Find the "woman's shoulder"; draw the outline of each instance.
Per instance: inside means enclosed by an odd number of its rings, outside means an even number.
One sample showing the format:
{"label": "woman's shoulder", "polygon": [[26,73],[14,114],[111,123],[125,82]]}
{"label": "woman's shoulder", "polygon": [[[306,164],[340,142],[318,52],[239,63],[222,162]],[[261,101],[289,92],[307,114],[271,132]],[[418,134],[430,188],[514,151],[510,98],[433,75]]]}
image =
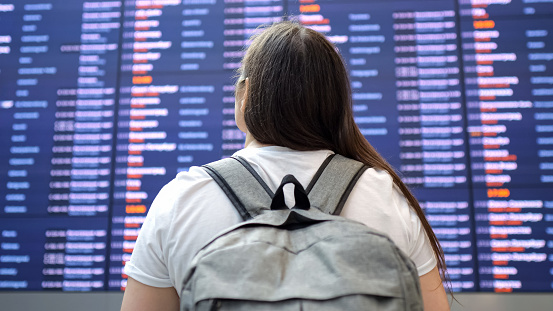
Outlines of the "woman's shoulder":
{"label": "woman's shoulder", "polygon": [[151,206],[148,216],[155,219],[160,225],[159,230],[164,232],[168,240],[179,239],[186,235],[186,231],[189,231],[188,236],[200,235],[211,232],[210,228],[225,225],[230,221],[233,225],[237,214],[230,201],[217,184],[203,168],[199,167],[191,167],[188,171],[179,173],[176,177],[164,186],[159,192]]}
{"label": "woman's shoulder", "polygon": [[377,206],[382,205],[387,207],[388,212],[392,209],[399,212],[403,212],[404,209],[409,210],[409,207],[405,198],[399,189],[395,184],[391,175],[386,170],[375,168],[368,168],[361,176],[355,185],[350,196],[351,202],[348,199],[348,203],[353,203],[356,205],[370,205],[374,207]]}
{"label": "woman's shoulder", "polygon": [[191,166],[188,171],[179,172],[176,176],[170,183],[179,184],[194,183],[203,182],[206,180],[211,179],[209,175],[205,170],[205,169],[199,166]]}
{"label": "woman's shoulder", "polygon": [[359,179],[352,191],[343,209],[342,216],[359,221],[372,228],[387,234],[403,249],[407,249],[414,229],[413,225],[414,215],[405,197],[401,191],[394,183],[391,175],[385,170],[368,168]]}
{"label": "woman's shoulder", "polygon": [[170,181],[162,187],[158,195],[173,197],[181,193],[189,191],[193,189],[197,189],[198,184],[207,183],[212,179],[201,167],[192,166],[188,171],[184,171],[180,172]]}
{"label": "woman's shoulder", "polygon": [[394,183],[392,177],[389,172],[383,169],[376,168],[372,167],[369,167],[362,175],[359,181],[362,182],[377,182],[381,185],[386,185],[392,187],[394,186]]}
{"label": "woman's shoulder", "polygon": [[199,195],[202,195],[203,192],[209,192],[212,187],[217,187],[212,178],[200,167],[193,166],[187,171],[180,172],[170,181],[161,188],[154,200],[151,206],[151,210],[155,210],[155,214],[171,214],[176,211],[183,210],[183,206],[186,201],[184,198],[190,199]]}

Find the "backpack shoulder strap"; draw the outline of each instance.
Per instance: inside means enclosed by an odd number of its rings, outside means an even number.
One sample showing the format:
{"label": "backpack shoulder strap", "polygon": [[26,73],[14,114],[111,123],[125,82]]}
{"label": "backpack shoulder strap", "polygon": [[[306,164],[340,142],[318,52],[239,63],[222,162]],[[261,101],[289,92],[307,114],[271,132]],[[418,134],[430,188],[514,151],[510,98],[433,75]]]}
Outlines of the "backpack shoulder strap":
{"label": "backpack shoulder strap", "polygon": [[332,155],[325,160],[317,172],[307,188],[308,196],[311,205],[328,214],[339,215],[341,212],[345,203],[355,184],[368,167],[361,162],[344,157],[340,155]]}
{"label": "backpack shoulder strap", "polygon": [[241,216],[245,221],[260,215],[264,209],[269,209],[274,195],[266,184],[245,159],[238,157],[233,157],[213,162],[202,166],[206,172],[210,175],[225,193]]}

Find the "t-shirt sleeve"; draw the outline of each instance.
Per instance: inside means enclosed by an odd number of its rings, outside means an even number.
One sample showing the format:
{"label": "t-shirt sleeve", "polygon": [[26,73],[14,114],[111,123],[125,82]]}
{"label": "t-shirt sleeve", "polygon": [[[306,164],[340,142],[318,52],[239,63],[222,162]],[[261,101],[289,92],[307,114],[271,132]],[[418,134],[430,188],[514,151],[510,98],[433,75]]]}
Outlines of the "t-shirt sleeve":
{"label": "t-shirt sleeve", "polygon": [[431,271],[437,265],[437,261],[432,248],[430,242],[425,233],[424,229],[421,224],[420,219],[415,215],[418,228],[415,234],[419,236],[412,245],[412,251],[410,255],[417,267],[418,272],[419,276],[425,275]]}
{"label": "t-shirt sleeve", "polygon": [[342,211],[341,215],[347,218],[359,221],[371,228],[388,235],[401,250],[410,257],[417,267],[419,277],[431,271],[437,263],[429,240],[426,236],[424,228],[420,220],[399,188],[394,185],[392,177],[384,170],[368,169],[359,180],[351,193]]}
{"label": "t-shirt sleeve", "polygon": [[421,221],[416,213],[409,205],[406,199],[403,195],[400,190],[394,187],[397,196],[399,196],[398,204],[405,205],[401,208],[407,208],[409,211],[408,225],[410,229],[410,237],[408,254],[415,264],[416,265],[419,276],[429,273],[437,264],[436,258],[433,251],[429,238],[427,236]]}
{"label": "t-shirt sleeve", "polygon": [[163,188],[156,197],[152,204],[140,231],[130,260],[125,264],[124,273],[143,284],[155,287],[173,287],[166,264],[163,251],[163,247],[167,238],[168,229],[171,223],[171,213],[174,202],[174,195],[175,191],[171,191],[176,181],[172,181]]}

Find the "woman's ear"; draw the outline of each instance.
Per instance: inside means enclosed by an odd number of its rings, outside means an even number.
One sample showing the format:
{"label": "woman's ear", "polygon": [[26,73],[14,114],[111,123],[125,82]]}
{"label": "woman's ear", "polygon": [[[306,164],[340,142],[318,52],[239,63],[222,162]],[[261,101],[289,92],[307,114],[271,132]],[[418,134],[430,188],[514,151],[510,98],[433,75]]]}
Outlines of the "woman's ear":
{"label": "woman's ear", "polygon": [[243,114],[245,112],[245,108],[247,104],[247,100],[248,96],[247,97],[248,92],[249,82],[249,78],[246,78],[244,84],[245,82],[242,99],[240,103],[240,110]]}

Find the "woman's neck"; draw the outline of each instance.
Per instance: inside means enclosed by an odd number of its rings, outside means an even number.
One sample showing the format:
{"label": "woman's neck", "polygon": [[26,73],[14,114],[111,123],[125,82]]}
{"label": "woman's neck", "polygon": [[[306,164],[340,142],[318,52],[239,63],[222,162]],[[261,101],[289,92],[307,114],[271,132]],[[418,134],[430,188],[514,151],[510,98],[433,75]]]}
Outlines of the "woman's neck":
{"label": "woman's neck", "polygon": [[245,148],[259,148],[261,147],[272,146],[268,144],[263,144],[258,142],[249,132],[246,133]]}

